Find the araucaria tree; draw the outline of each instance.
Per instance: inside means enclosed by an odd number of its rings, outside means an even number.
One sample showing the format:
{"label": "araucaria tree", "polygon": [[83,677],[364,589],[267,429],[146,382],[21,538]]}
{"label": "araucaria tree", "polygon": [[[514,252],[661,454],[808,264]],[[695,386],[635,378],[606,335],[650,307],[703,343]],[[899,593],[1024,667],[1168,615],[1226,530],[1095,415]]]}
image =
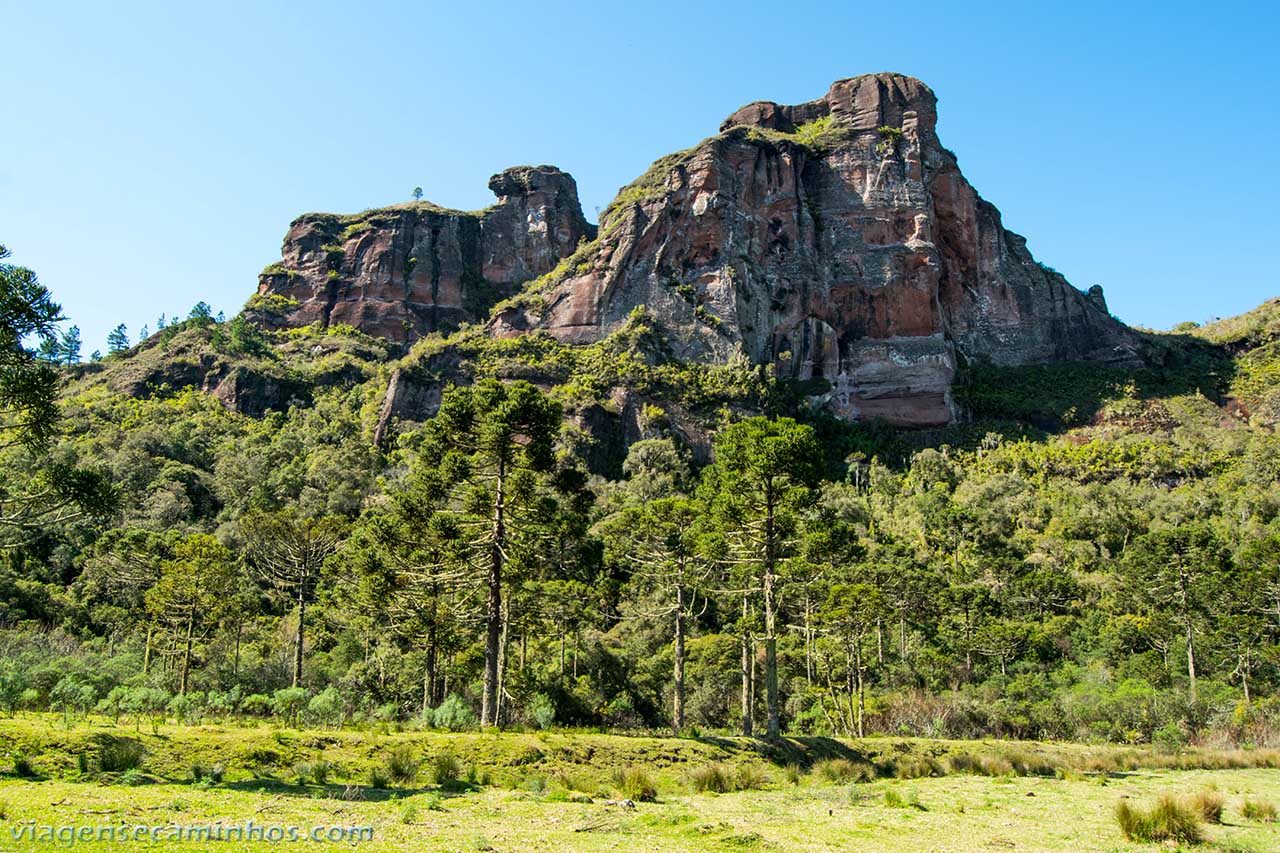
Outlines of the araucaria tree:
{"label": "araucaria tree", "polygon": [[[822,452],[812,428],[788,418],[769,419],[758,416],[722,429],[715,443],[715,462],[705,471],[702,485],[715,517],[724,525],[731,547],[732,560],[749,570],[744,588],[749,592],[758,590],[763,604],[767,725],[767,736],[776,738],[780,733],[777,639],[781,595],[780,570],[783,561],[795,549],[800,512],[813,501],[822,470]],[[744,718],[744,728],[749,727],[749,713]],[[744,594],[744,610],[748,599]]]}
{"label": "araucaria tree", "polygon": [[418,473],[428,493],[442,504],[442,510],[455,514],[471,567],[485,577],[485,633],[481,725],[498,724],[499,680],[504,623],[503,588],[508,565],[538,546],[535,527],[544,521],[544,501],[551,488],[546,476],[555,466],[554,444],[561,425],[562,408],[530,383],[483,380],[470,387],[450,389],[444,396],[438,414],[425,425],[418,450]]}
{"label": "araucaria tree", "polygon": [[[8,470],[0,480],[0,533],[48,528],[84,515],[105,515],[114,510],[120,500],[116,490],[102,474],[70,466],[65,461],[49,462],[45,456],[58,430],[60,419],[57,400],[60,378],[49,362],[61,360],[55,325],[61,318],[61,310],[31,270],[0,262],[0,450],[16,449],[23,464],[22,477]],[[27,340],[36,336],[42,339],[39,352],[28,349]],[[0,261],[9,256],[8,250],[0,245]],[[0,538],[0,549],[10,546],[10,540]],[[75,332],[78,361],[79,332]]]}
{"label": "araucaria tree", "polygon": [[627,508],[609,519],[601,528],[612,558],[626,563],[630,568],[630,593],[640,603],[636,610],[649,618],[670,617],[673,637],[672,726],[677,735],[685,726],[686,670],[686,640],[689,620],[706,607],[710,584],[716,566],[706,555],[712,549],[705,547],[704,506],[683,497],[670,497],[650,501],[639,507]]}
{"label": "araucaria tree", "polygon": [[231,604],[237,584],[237,565],[229,549],[207,534],[194,534],[178,542],[173,548],[173,558],[164,562],[157,583],[146,593],[146,604],[152,618],[168,632],[171,642],[167,652],[179,658],[179,694],[187,693],[195,647],[222,620]]}
{"label": "araucaria tree", "polygon": [[258,577],[284,601],[296,608],[297,621],[294,636],[292,686],[297,687],[302,683],[306,613],[307,606],[314,600],[326,559],[337,550],[343,531],[343,522],[335,518],[314,519],[301,516],[295,510],[289,509],[275,513],[250,515],[242,523],[247,556]]}

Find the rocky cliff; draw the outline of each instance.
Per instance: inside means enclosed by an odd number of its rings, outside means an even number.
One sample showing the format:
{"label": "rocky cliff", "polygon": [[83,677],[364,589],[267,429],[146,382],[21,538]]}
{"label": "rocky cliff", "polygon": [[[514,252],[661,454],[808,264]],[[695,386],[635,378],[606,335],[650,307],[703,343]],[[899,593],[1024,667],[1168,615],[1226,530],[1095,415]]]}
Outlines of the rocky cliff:
{"label": "rocky cliff", "polygon": [[849,419],[883,418],[903,426],[944,425],[956,416],[950,389],[958,358],[986,358],[1005,365],[1064,360],[1134,361],[1138,338],[1106,313],[1099,287],[1089,297],[1031,257],[1023,238],[1003,228],[998,210],[976,194],[936,135],[936,97],[926,85],[908,76],[877,74],[837,81],[824,98],[792,107],[761,101],[741,108],[722,123],[720,134],[655,164],[648,174],[623,191],[602,217],[599,241],[573,272],[526,305],[504,312],[493,324],[497,335],[542,328],[565,341],[595,341],[622,323],[633,306],[644,303],[662,320],[684,358],[723,361],[739,350],[755,361],[774,363],[781,376],[828,379],[827,404]]}
{"label": "rocky cliff", "polygon": [[1139,338],[1107,313],[1100,287],[1084,294],[1031,256],[1023,238],[1003,228],[999,212],[975,192],[936,135],[936,96],[922,81],[896,74],[874,74],[837,81],[823,98],[795,106],[756,101],[731,114],[714,137],[660,160],[602,213],[598,236],[582,218],[572,177],[549,167],[505,171],[490,182],[500,202],[485,212],[465,214],[414,203],[349,217],[312,214],[296,220],[286,238],[283,263],[264,272],[259,293],[293,298],[280,323],[348,323],[372,334],[402,340],[485,316],[503,296],[522,291],[491,314],[487,333],[503,339],[541,331],[571,345],[598,342],[623,326],[635,307],[645,305],[677,359],[717,364],[743,361],[772,364],[780,377],[826,380],[820,402],[848,419],[882,418],[901,426],[943,426],[959,415],[951,390],[957,367],[965,359],[1008,365],[1085,360],[1128,365],[1138,361]]}
{"label": "rocky cliff", "polygon": [[516,291],[520,285],[549,271],[595,231],[582,216],[574,178],[552,166],[515,167],[492,177],[488,185],[498,198],[496,205],[479,212],[450,211],[426,202],[413,202],[347,216],[319,213],[306,214],[293,221],[284,241],[281,261],[268,267],[260,277],[258,296],[271,298],[251,302],[256,317],[267,326],[286,326],[347,324],[372,335],[399,342],[410,341],[432,331],[450,331],[460,323],[484,320],[493,304]]}

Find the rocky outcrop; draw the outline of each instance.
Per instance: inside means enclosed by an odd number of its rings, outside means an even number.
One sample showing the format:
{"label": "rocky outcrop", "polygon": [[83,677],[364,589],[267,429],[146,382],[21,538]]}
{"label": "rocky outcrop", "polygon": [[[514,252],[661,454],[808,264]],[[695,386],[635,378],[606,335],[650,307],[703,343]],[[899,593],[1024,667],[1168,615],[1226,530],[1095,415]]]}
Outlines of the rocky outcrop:
{"label": "rocky outcrop", "polygon": [[484,319],[495,303],[519,290],[519,286],[548,272],[595,232],[582,215],[573,177],[551,166],[511,168],[491,178],[489,185],[499,200],[493,207],[473,213],[443,209],[427,202],[412,202],[348,216],[318,213],[302,215],[292,223],[284,241],[281,261],[267,268],[260,277],[257,299],[250,302],[250,313],[267,327],[348,324],[368,334],[407,343],[426,333]]}
{"label": "rocky outcrop", "polygon": [[790,378],[827,380],[822,402],[849,419],[883,418],[896,425],[941,426],[957,416],[950,389],[959,359],[988,359],[1003,366],[1070,359],[1129,364],[1137,359],[1138,337],[1107,314],[1100,287],[1088,297],[1030,255],[1023,238],[1003,228],[999,212],[977,194],[936,136],[936,97],[922,82],[898,74],[877,74],[837,81],[824,98],[794,107],[757,101],[727,118],[719,135],[659,162],[604,211],[598,240],[561,278],[492,319],[491,333],[507,336],[541,328],[570,343],[596,341],[622,325],[635,305],[644,304],[658,319],[679,357],[724,362],[740,352]]}

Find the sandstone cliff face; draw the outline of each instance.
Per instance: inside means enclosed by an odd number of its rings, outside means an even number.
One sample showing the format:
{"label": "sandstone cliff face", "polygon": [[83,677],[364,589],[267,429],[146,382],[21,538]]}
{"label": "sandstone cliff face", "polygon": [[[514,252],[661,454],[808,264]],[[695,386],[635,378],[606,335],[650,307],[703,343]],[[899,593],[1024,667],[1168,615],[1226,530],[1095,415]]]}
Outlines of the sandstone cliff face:
{"label": "sandstone cliff face", "polygon": [[414,202],[348,216],[314,213],[296,218],[285,237],[281,263],[271,265],[260,277],[259,296],[284,298],[273,303],[274,311],[255,310],[256,319],[268,326],[287,326],[348,324],[374,336],[405,343],[434,330],[449,331],[462,322],[484,320],[493,304],[518,290],[520,285],[549,271],[594,232],[581,213],[573,177],[551,166],[511,168],[491,178],[489,185],[499,199],[494,206],[476,213],[447,210],[425,202]]}
{"label": "sandstone cliff face", "polygon": [[643,303],[659,318],[679,356],[723,362],[741,351],[756,362],[772,362],[783,377],[827,379],[831,387],[823,402],[850,419],[882,418],[904,426],[942,426],[957,416],[950,389],[959,358],[985,358],[1008,365],[1060,360],[1135,361],[1139,339],[1106,312],[1100,288],[1086,296],[1031,257],[1022,238],[1003,228],[998,210],[980,198],[936,136],[936,96],[919,80],[894,74],[877,74],[837,81],[823,99],[792,107],[761,101],[739,109],[723,123],[720,134],[655,164],[648,174],[623,191],[602,217],[599,239],[562,281],[492,319],[491,333],[508,336],[539,328],[571,343],[598,340],[622,324],[633,307]]}

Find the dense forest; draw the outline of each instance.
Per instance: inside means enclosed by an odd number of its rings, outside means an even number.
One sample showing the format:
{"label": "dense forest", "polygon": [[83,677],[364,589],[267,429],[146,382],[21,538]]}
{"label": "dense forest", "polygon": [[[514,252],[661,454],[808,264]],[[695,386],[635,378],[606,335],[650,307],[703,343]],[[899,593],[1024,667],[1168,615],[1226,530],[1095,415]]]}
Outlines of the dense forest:
{"label": "dense forest", "polygon": [[[105,356],[82,357],[79,336],[31,271],[4,264],[0,278],[0,709],[187,720],[261,714],[328,725],[379,720],[448,728],[577,726],[706,733],[979,736],[1143,742],[1280,743],[1280,301],[1230,320],[1147,335],[1149,369],[1123,370],[1076,364],[1015,368],[965,364],[955,388],[966,418],[947,430],[911,432],[834,420],[806,404],[814,389],[776,379],[767,367],[687,365],[660,353],[645,311],[603,343],[573,348],[541,335],[498,341],[471,327],[421,340],[405,353],[345,326],[265,331],[244,314],[226,321],[202,305],[137,337],[118,327]],[[438,414],[425,422],[380,423],[381,400],[392,370],[425,370],[447,347],[465,380],[443,382]],[[591,429],[621,387],[645,399],[639,440],[608,443]]]}

